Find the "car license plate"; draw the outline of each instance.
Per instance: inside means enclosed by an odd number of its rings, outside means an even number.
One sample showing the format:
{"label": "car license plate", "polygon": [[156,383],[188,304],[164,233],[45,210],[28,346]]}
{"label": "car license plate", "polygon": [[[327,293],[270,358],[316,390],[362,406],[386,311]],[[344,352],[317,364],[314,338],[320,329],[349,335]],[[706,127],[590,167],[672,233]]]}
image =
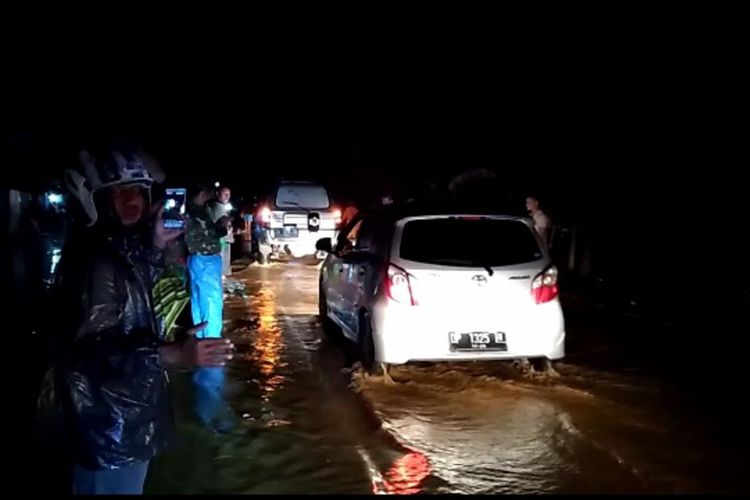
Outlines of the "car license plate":
{"label": "car license plate", "polygon": [[449,337],[449,344],[451,352],[472,351],[507,351],[507,346],[505,333],[499,332],[480,332],[462,333],[450,332]]}
{"label": "car license plate", "polygon": [[286,238],[294,238],[298,237],[298,228],[295,226],[284,226],[282,230],[281,231],[281,236],[279,237]]}

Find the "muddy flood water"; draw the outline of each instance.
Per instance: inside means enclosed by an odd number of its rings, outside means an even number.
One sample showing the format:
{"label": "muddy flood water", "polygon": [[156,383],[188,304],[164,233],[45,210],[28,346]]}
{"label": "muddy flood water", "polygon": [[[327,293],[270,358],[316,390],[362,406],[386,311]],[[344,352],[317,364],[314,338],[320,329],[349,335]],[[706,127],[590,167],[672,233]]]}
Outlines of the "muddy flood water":
{"label": "muddy flood water", "polygon": [[419,364],[396,367],[392,373],[395,385],[352,369],[352,348],[340,339],[326,338],[317,319],[317,265],[294,262],[249,267],[232,277],[245,286],[246,295],[228,295],[225,307],[225,332],[237,345],[238,354],[227,370],[225,397],[215,423],[205,427],[193,417],[193,395],[189,373],[171,373],[179,436],[174,448],[154,462],[146,487],[146,493],[682,493],[750,491],[750,481],[740,467],[748,447],[740,440],[724,440],[708,418],[688,410],[670,386],[644,376],[592,368],[576,362],[575,355],[557,366],[559,377],[523,372],[506,363]]}

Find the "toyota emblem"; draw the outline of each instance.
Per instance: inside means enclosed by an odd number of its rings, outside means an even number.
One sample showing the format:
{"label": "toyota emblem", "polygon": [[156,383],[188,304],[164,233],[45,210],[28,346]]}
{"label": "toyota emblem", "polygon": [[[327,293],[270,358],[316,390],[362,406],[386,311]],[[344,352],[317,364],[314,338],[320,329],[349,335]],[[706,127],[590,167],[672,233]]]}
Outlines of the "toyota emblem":
{"label": "toyota emblem", "polygon": [[487,283],[487,279],[485,276],[481,275],[475,275],[470,279],[474,282],[479,286],[485,286]]}

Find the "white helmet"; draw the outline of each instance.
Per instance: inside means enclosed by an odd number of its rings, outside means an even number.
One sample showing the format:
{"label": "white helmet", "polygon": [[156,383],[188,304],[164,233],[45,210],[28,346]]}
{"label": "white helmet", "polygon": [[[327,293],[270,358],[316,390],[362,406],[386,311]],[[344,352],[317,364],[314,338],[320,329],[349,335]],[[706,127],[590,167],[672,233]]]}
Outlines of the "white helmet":
{"label": "white helmet", "polygon": [[79,156],[84,174],[72,169],[66,170],[64,178],[66,186],[80,202],[90,221],[88,226],[95,224],[97,220],[97,212],[94,200],[94,193],[102,189],[115,186],[130,184],[141,185],[149,190],[153,182],[162,182],[165,176],[162,170],[153,158],[139,149],[132,147],[115,147],[107,152],[102,158],[95,158],[87,151],[80,151]]}

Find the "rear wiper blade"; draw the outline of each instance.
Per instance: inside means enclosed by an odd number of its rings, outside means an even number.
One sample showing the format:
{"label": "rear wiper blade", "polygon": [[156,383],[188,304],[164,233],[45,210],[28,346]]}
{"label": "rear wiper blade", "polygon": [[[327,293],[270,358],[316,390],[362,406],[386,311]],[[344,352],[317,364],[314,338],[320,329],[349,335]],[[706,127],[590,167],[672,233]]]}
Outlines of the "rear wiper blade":
{"label": "rear wiper blade", "polygon": [[289,202],[281,202],[285,205],[291,205],[299,208],[305,211],[305,212],[309,214],[311,212],[308,209],[295,202],[287,201]]}
{"label": "rear wiper blade", "polygon": [[473,267],[479,267],[485,269],[488,273],[491,278],[494,274],[494,271],[490,265],[488,264],[468,259],[440,259],[435,262],[442,262],[448,265],[453,264],[464,264]]}

